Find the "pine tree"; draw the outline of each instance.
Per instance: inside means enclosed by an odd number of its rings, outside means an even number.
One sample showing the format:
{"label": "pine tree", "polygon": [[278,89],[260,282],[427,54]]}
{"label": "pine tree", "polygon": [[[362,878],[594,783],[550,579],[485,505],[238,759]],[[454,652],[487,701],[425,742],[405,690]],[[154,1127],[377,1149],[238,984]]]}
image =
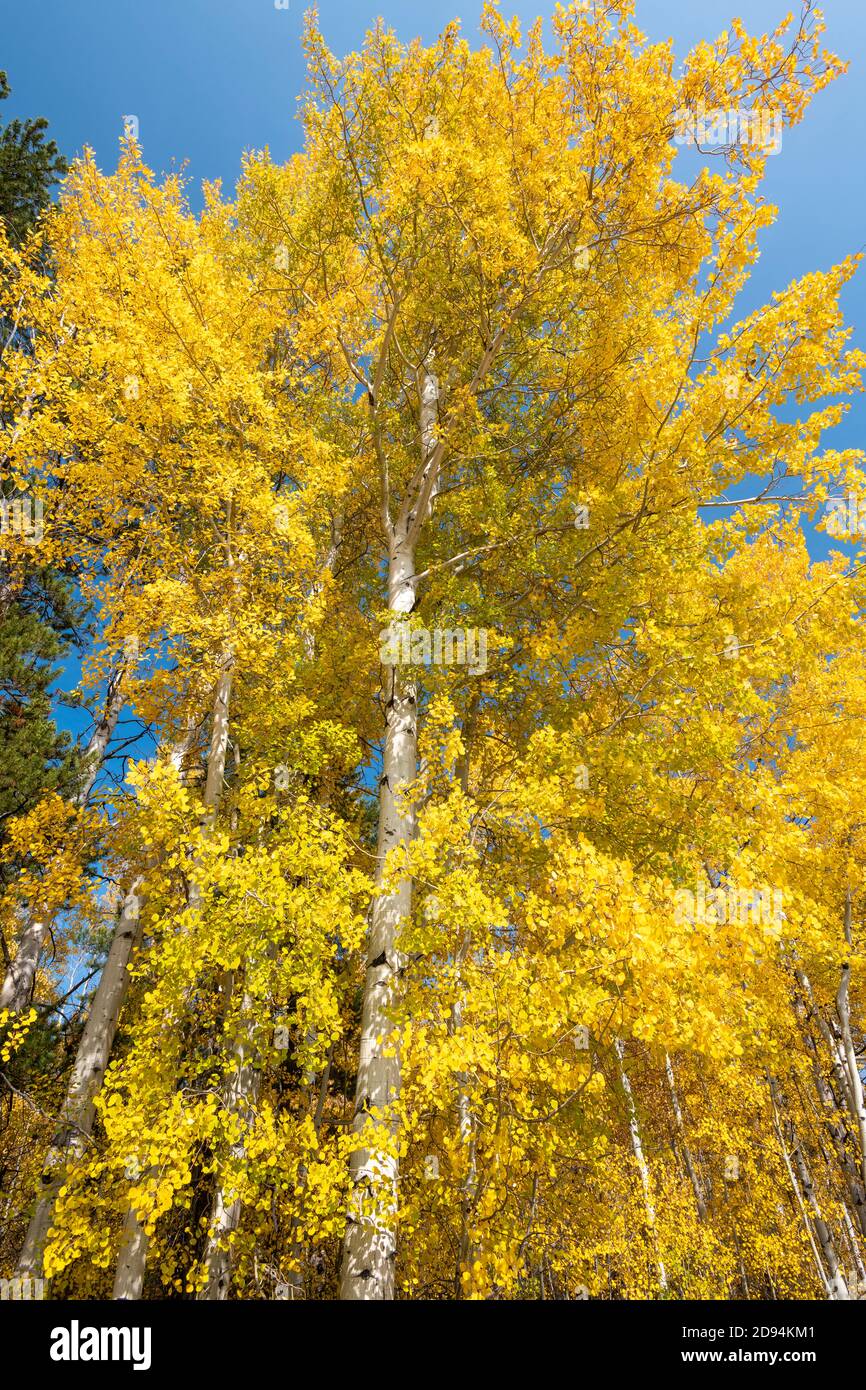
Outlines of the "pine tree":
{"label": "pine tree", "polygon": [[[44,139],[48,124],[44,117],[32,119],[14,119],[0,127],[0,216],[8,237],[13,244],[20,245],[49,205],[52,187],[64,176],[67,166],[54,141]],[[9,98],[11,90],[6,72],[0,69],[0,101]]]}
{"label": "pine tree", "polygon": [[[69,734],[57,730],[53,714],[51,690],[61,673],[60,663],[74,644],[81,642],[82,608],[63,565],[50,566],[39,563],[38,542],[12,567],[0,537],[0,896],[20,870],[21,862],[4,850],[6,821],[30,810],[45,793],[74,788],[78,759]],[[12,245],[24,243],[50,205],[51,191],[67,168],[53,140],[45,141],[45,119],[12,120],[0,128],[0,229]],[[11,314],[8,304],[0,319],[0,368],[4,356],[33,350],[29,329]],[[21,478],[8,471],[8,459],[4,454],[0,471],[0,500],[3,535],[14,529]],[[23,498],[24,526],[34,541],[38,533],[33,497]],[[15,401],[2,401],[0,423],[4,431],[13,429]],[[10,89],[6,72],[0,71],[0,101],[9,97]],[[8,966],[10,945],[3,941],[4,967]],[[11,265],[4,263],[3,275],[11,277]]]}

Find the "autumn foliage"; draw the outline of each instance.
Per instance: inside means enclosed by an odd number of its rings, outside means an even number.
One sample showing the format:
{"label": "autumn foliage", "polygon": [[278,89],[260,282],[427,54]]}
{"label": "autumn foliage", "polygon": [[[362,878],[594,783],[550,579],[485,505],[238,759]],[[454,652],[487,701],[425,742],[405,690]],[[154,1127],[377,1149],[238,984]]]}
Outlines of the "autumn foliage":
{"label": "autumn foliage", "polygon": [[[866,1108],[864,1104],[864,657],[862,536],[834,542],[826,560],[809,556],[835,496],[864,494],[863,456],[824,443],[862,379],[838,302],[859,258],[810,273],[743,318],[736,306],[775,213],[760,193],[768,150],[739,141],[704,159],[678,150],[677,129],[710,108],[765,110],[786,130],[844,65],[821,47],[821,18],[811,11],[756,39],[738,23],[683,62],[634,28],[629,0],[564,7],[525,34],[488,4],[480,47],[451,26],[430,49],[375,27],[361,52],[337,60],[309,18],[303,149],[284,166],[250,153],[233,198],[210,186],[196,214],[179,178],[156,179],[132,139],[108,175],[88,155],[69,170],[58,206],[23,245],[0,242],[0,319],[17,327],[0,359],[3,479],[42,504],[41,562],[74,567],[77,591],[98,619],[79,689],[100,717],[107,684],[153,742],[127,762],[111,742],[90,752],[93,790],[76,800],[52,790],[7,829],[21,871],[0,902],[8,971],[35,940],[32,970],[0,1017],[0,1270],[45,1276],[51,1296],[253,1298],[856,1298],[866,1274]],[[107,961],[78,1059],[47,1047],[44,1019],[80,942]],[[12,586],[35,538],[6,529],[3,582]]]}

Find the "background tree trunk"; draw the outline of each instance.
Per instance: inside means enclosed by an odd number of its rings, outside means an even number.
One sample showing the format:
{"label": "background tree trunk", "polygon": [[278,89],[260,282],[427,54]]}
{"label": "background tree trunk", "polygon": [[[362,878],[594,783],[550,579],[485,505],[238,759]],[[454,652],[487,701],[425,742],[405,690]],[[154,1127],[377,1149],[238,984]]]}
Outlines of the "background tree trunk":
{"label": "background tree trunk", "polygon": [[128,964],[140,936],[141,906],[138,894],[143,880],[139,876],[127,893],[78,1049],[58,1128],[45,1159],[41,1177],[42,1189],[31,1218],[16,1272],[20,1275],[42,1276],[43,1255],[58,1193],[69,1164],[83,1153],[92,1133],[95,1115],[94,1102],[103,1082],[128,982]]}
{"label": "background tree trunk", "polygon": [[[7,1009],[19,1013],[28,1006],[32,995],[43,939],[50,923],[46,914],[37,912],[33,915],[29,914],[20,934],[16,953],[8,968],[0,993],[0,1011]],[[84,780],[72,802],[77,809],[85,807],[103,762],[123,704],[123,680],[127,665],[121,664],[109,674],[104,711],[89,740],[83,760]]]}
{"label": "background tree trunk", "polygon": [[[615,1041],[615,1048],[619,1063],[620,1078],[626,1101],[632,1147],[640,1176],[650,1238],[656,1245],[656,1215],[652,1192],[650,1175],[644,1152],[641,1133],[631,1085],[624,1063],[625,1050],[623,1041],[617,1037]],[[665,1265],[656,1247],[656,1258],[660,1286],[663,1291],[667,1291],[668,1285]]]}
{"label": "background tree trunk", "polygon": [[[203,803],[202,828],[208,832],[214,825],[223,788],[229,729],[229,710],[232,686],[233,656],[228,651],[222,662],[214,696],[212,720]],[[148,1248],[148,1238],[135,1210],[131,1207],[126,1215],[113,1292],[114,1299],[139,1299],[144,1285]],[[193,875],[189,896],[190,905],[200,905],[201,895]]]}

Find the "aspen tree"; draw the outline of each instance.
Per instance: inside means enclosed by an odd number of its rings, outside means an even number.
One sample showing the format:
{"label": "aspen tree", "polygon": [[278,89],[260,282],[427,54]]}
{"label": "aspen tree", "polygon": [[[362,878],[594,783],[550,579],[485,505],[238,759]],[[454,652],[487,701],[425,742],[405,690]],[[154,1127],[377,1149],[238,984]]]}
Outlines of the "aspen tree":
{"label": "aspen tree", "polygon": [[[0,1009],[19,1014],[27,1005],[32,994],[42,944],[50,924],[34,905],[27,909],[29,919],[22,929],[15,955],[7,971],[0,993]],[[71,804],[78,809],[86,807],[91,792],[107,754],[109,745],[124,701],[123,686],[124,669],[122,666],[110,672],[104,709],[87,743],[83,758],[83,780]]]}
{"label": "aspen tree", "polygon": [[710,103],[764,111],[786,130],[842,65],[821,49],[812,15],[754,41],[737,21],[719,44],[699,46],[676,77],[670,47],[645,42],[624,3],[556,11],[549,43],[486,6],[479,50],[452,25],[429,49],[375,28],[361,52],[338,62],[309,20],[303,150],[284,165],[250,154],[231,205],[213,188],[196,218],[177,179],[158,184],[128,141],[115,174],[102,175],[89,155],[72,170],[53,230],[57,285],[32,304],[41,345],[29,367],[40,409],[18,410],[9,456],[58,495],[52,544],[72,556],[100,610],[105,649],[132,631],[149,657],[130,682],[129,707],[160,731],[207,685],[214,703],[203,802],[156,769],[133,768],[115,804],[117,857],[132,876],[159,845],[146,885],[148,929],[86,1151],[75,1155],[55,1200],[44,1270],[97,1297],[119,1249],[117,1296],[153,1291],[226,1299],[300,1287],[322,1297],[611,1298],[842,1297],[863,1261],[853,1212],[863,1164],[862,1099],[851,1079],[862,1045],[860,754],[863,580],[844,556],[810,561],[803,530],[836,488],[862,488],[862,456],[823,445],[863,372],[838,306],[857,259],[800,279],[739,319],[735,305],[774,213],[760,197],[767,149],[733,140],[707,169],[681,174],[675,145]]}
{"label": "aspen tree", "polygon": [[[78,1048],[60,1118],[60,1123],[45,1159],[41,1176],[41,1186],[16,1271],[20,1277],[42,1277],[42,1255],[52,1218],[57,1191],[66,1165],[82,1153],[92,1133],[95,1117],[94,1100],[101,1087],[110,1056],[128,986],[130,960],[140,941],[145,874],[135,874],[123,897],[118,918]],[[189,744],[189,736],[169,753],[171,764],[179,773]]]}

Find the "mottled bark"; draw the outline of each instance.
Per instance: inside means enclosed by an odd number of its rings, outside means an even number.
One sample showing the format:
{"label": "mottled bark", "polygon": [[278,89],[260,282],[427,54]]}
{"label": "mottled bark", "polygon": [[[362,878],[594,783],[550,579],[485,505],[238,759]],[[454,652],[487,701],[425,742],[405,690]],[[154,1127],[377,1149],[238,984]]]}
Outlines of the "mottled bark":
{"label": "mottled bark", "polygon": [[657,1247],[656,1214],[652,1193],[650,1172],[645,1156],[639,1122],[631,1085],[624,1063],[625,1052],[624,1043],[618,1037],[615,1041],[615,1049],[619,1064],[620,1079],[625,1097],[629,1123],[629,1128],[633,1152],[639,1172],[643,1194],[649,1235],[656,1249],[656,1258],[660,1288],[665,1291],[669,1288],[665,1266]]}
{"label": "mottled bark", "polygon": [[[400,926],[411,914],[413,884],[407,877],[392,888],[384,888],[385,859],[391,851],[409,847],[415,828],[414,808],[405,805],[402,793],[417,775],[417,687],[410,670],[403,670],[398,663],[389,669],[385,738],[379,796],[376,893],[372,908],[362,1011],[360,1047],[353,1126],[356,1135],[369,1125],[373,1131],[370,1144],[355,1151],[351,1161],[352,1194],[346,1221],[340,1299],[355,1301],[388,1300],[394,1298],[398,1167],[393,1111],[400,1089],[400,1060],[396,1050],[392,1017],[402,963],[397,945]],[[388,542],[388,605],[392,623],[396,624],[415,607],[415,547],[420,530],[429,514],[438,483],[441,446],[436,439],[438,389],[432,373],[423,370],[419,377],[421,462],[415,493],[410,491],[393,526],[388,516],[387,491],[382,498]]]}
{"label": "mottled bark", "polygon": [[58,1192],[69,1166],[85,1151],[91,1136],[95,1115],[94,1102],[102,1086],[128,981],[128,966],[140,934],[141,908],[139,892],[143,880],[139,876],[133,883],[126,895],[78,1049],[59,1124],[45,1159],[41,1176],[41,1191],[32,1214],[16,1273],[42,1277],[43,1255]]}
{"label": "mottled bark", "polygon": [[[400,1063],[394,1047],[392,1013],[402,961],[396,946],[400,925],[411,913],[413,883],[407,878],[389,890],[382,890],[385,858],[390,851],[408,846],[414,832],[414,812],[402,804],[401,793],[415,779],[417,764],[417,703],[415,679],[394,667],[386,714],[387,728],[380,788],[377,884],[381,886],[373,902],[362,1013],[360,1048],[353,1127],[356,1133],[371,1123],[374,1136],[369,1146],[356,1151],[350,1164],[353,1189],[345,1239],[341,1299],[368,1301],[393,1298],[396,1250],[394,1222],[396,1216],[398,1165],[396,1155],[388,1150],[395,1139],[392,1112],[400,1087]],[[398,593],[412,570],[412,556],[398,552],[391,558],[391,595]]]}
{"label": "mottled bark", "polygon": [[[796,1195],[803,1210],[804,1221],[812,1243],[817,1265],[830,1301],[850,1300],[848,1288],[837,1254],[833,1235],[822,1214],[801,1141],[792,1120],[785,1113],[784,1099],[778,1081],[769,1077],[769,1082],[775,1125],[784,1160]],[[818,1257],[816,1245],[820,1248],[824,1260]]]}
{"label": "mottled bark", "polygon": [[[836,999],[836,1010],[841,1032],[841,1042],[848,1083],[848,1094],[852,1119],[856,1128],[859,1145],[861,1164],[861,1175],[866,1186],[866,1106],[864,1102],[864,1090],[861,1078],[851,1030],[849,997],[850,975],[850,964],[847,960],[842,966],[840,983]],[[852,949],[852,896],[849,888],[846,894],[844,917],[844,929],[847,948]]]}
{"label": "mottled bark", "polygon": [[[233,656],[229,651],[223,660],[215,690],[201,825],[205,832],[211,831],[215,823],[223,787],[228,744],[230,699],[232,690]],[[113,1293],[114,1299],[139,1299],[144,1285],[148,1248],[148,1238],[135,1210],[130,1208],[126,1216]],[[190,887],[189,899],[192,906],[200,905],[201,895],[194,873]]]}
{"label": "mottled bark", "polygon": [[[231,1158],[237,1162],[243,1161],[246,1151],[246,1144],[243,1132],[252,1122],[260,1084],[260,1075],[255,1065],[254,1025],[252,1021],[253,999],[245,993],[242,1001],[239,1034],[232,1054],[232,1069],[223,1087],[223,1107],[238,1119],[243,1127],[241,1137],[231,1150]],[[197,1297],[204,1301],[221,1301],[228,1297],[231,1281],[231,1237],[238,1227],[241,1215],[240,1197],[231,1197],[224,1182],[219,1181],[212,1208],[204,1260],[207,1276],[206,1285]]]}
{"label": "mottled bark", "polygon": [[705,1221],[707,1213],[705,1200],[686,1138],[685,1127],[670,1056],[665,1054],[666,1073],[680,1148],[685,1169],[690,1181],[694,1195],[699,1218]]}

